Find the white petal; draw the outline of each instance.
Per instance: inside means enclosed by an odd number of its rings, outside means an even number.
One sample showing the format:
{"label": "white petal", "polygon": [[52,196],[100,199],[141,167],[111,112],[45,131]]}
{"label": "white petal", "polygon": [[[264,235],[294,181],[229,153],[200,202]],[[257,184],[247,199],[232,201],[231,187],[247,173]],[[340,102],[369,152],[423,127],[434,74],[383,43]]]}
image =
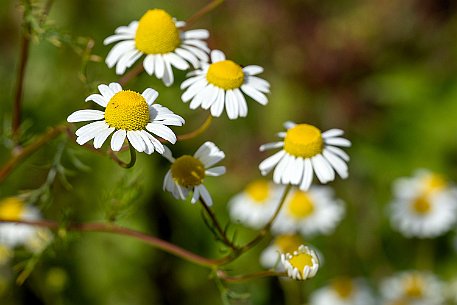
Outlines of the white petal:
{"label": "white petal", "polygon": [[221,114],[224,108],[224,101],[225,93],[223,89],[219,89],[217,99],[216,97],[216,101],[211,107],[211,115],[214,117],[219,117]]}
{"label": "white petal", "polygon": [[100,148],[109,136],[115,129],[114,127],[109,127],[111,128],[105,129],[97,134],[97,135],[94,139],[94,146],[96,149]]}
{"label": "white petal", "polygon": [[291,184],[296,185],[300,184],[300,182],[302,178],[304,166],[304,162],[303,158],[299,157],[298,156],[295,160],[293,167],[293,170],[291,174],[290,181]]}
{"label": "white petal", "polygon": [[122,87],[119,83],[113,82],[109,84],[109,87],[113,92],[115,94],[121,91],[122,91]]}
{"label": "white petal", "polygon": [[281,184],[284,178],[282,177],[287,175],[286,170],[286,169],[290,161],[293,160],[293,157],[287,154],[286,154],[279,162],[275,168],[273,175],[273,181],[278,184]]}
{"label": "white petal", "polygon": [[313,167],[310,159],[306,158],[305,160],[304,158],[303,176],[303,179],[301,183],[299,188],[303,191],[307,191],[309,188],[312,182],[313,178]]}
{"label": "white petal", "polygon": [[109,101],[110,100],[106,100],[102,95],[98,94],[92,94],[86,98],[85,101],[92,101],[103,107],[106,107]]}
{"label": "white petal", "polygon": [[139,152],[144,152],[144,151],[146,148],[146,146],[142,138],[137,132],[138,131],[127,131],[127,137],[131,145]]}
{"label": "white petal", "polygon": [[243,72],[244,72],[249,75],[254,75],[262,73],[265,70],[261,67],[256,65],[250,65],[243,68]]}
{"label": "white petal", "polygon": [[68,122],[79,122],[88,121],[99,120],[104,118],[104,112],[97,110],[91,110],[87,109],[89,110],[79,110],[71,114],[67,119]]}
{"label": "white petal", "polygon": [[154,74],[155,60],[155,55],[151,54],[150,54],[146,56],[143,62],[143,66],[145,70],[149,75],[153,75]]}
{"label": "white petal", "polygon": [[114,151],[118,151],[121,149],[126,137],[127,132],[124,130],[117,130],[113,135],[111,139],[111,149]]}
{"label": "white petal", "polygon": [[144,131],[144,135],[148,137],[151,142],[154,146],[155,149],[158,153],[163,154],[164,152],[164,145],[158,140],[150,134],[148,132]]}
{"label": "white petal", "polygon": [[270,91],[270,86],[268,82],[260,78],[254,76],[250,76],[245,78],[245,84],[252,87],[257,90],[264,93],[269,93]]}
{"label": "white petal", "polygon": [[150,88],[146,88],[141,95],[144,97],[148,105],[152,105],[158,96],[160,94],[155,90]]}
{"label": "white petal", "polygon": [[262,175],[266,175],[271,169],[277,165],[277,164],[286,153],[284,150],[282,150],[264,160],[259,164],[259,168],[262,173]]}
{"label": "white petal", "polygon": [[195,47],[187,45],[182,45],[182,48],[187,50],[196,56],[200,61],[204,62],[208,62],[208,55],[203,51]]}
{"label": "white petal", "polygon": [[209,33],[207,30],[203,29],[198,29],[196,30],[190,30],[182,33],[184,39],[206,39],[209,37]]}
{"label": "white petal", "polygon": [[128,26],[121,26],[115,29],[115,33],[118,34],[123,34],[128,33],[135,34],[136,30],[138,26],[138,21],[134,20],[136,21],[132,21]]}
{"label": "white petal", "polygon": [[175,143],[177,139],[176,136],[170,128],[166,126],[159,123],[155,123],[153,122],[148,124],[147,123],[146,129],[152,133],[168,141],[173,144]]}
{"label": "white petal", "polygon": [[155,74],[158,79],[162,79],[165,72],[165,64],[162,55],[158,54],[156,55],[155,56]]}
{"label": "white petal", "polygon": [[336,146],[349,147],[351,146],[351,142],[348,140],[344,138],[335,137],[333,138],[328,138],[324,139],[324,142],[327,144]]}
{"label": "white petal", "polygon": [[75,133],[77,137],[82,136],[87,133],[92,133],[95,131],[100,129],[100,127],[103,127],[108,126],[105,121],[96,121],[83,126],[76,130],[76,132]]}
{"label": "white petal", "polygon": [[348,160],[349,162],[350,158],[348,154],[341,149],[337,147],[331,146],[325,146],[325,150],[326,149],[332,152],[347,162]]}
{"label": "white petal", "polygon": [[266,150],[273,149],[277,148],[282,147],[284,146],[284,142],[280,141],[281,142],[274,142],[261,145],[259,148],[260,151],[264,151]]}
{"label": "white petal", "polygon": [[240,117],[246,117],[248,112],[247,104],[243,94],[241,92],[238,88],[232,90],[234,92],[238,102],[239,113]]}
{"label": "white petal", "polygon": [[244,84],[241,86],[241,90],[246,94],[262,105],[266,105],[268,102],[268,100],[266,96],[261,92],[248,85]]}
{"label": "white petal", "polygon": [[122,55],[122,56],[119,60],[116,65],[116,74],[120,75],[125,73],[126,69],[130,67],[144,54],[137,50],[131,50]]}
{"label": "white petal", "polygon": [[289,184],[293,175],[294,175],[295,165],[296,157],[292,156],[290,156],[286,166],[284,169],[284,173],[281,178],[281,183],[284,184]]}
{"label": "white petal", "polygon": [[147,154],[151,154],[155,151],[154,146],[150,139],[147,135],[149,133],[145,132],[147,131],[141,130],[136,133],[142,138],[142,139],[145,145],[145,150],[143,151]]}
{"label": "white petal", "polygon": [[182,57],[183,58],[187,61],[191,63],[196,70],[200,65],[200,62],[196,56],[187,50],[179,48],[177,48],[176,50],[175,48],[175,53]]}
{"label": "white petal", "polygon": [[164,74],[162,79],[165,85],[168,87],[172,85],[174,81],[174,77],[170,62],[169,63],[167,55],[163,55],[162,57],[164,61]]}
{"label": "white petal", "polygon": [[164,151],[162,155],[164,157],[172,163],[176,162],[175,161],[175,159],[172,155],[172,152],[171,151],[168,147],[164,145],[163,148],[164,146]]}
{"label": "white petal", "polygon": [[198,159],[200,159],[211,154],[213,152],[221,151],[219,149],[213,142],[207,141],[200,146],[194,154],[194,157]]}
{"label": "white petal", "polygon": [[217,166],[219,167],[214,167],[206,170],[205,173],[206,175],[211,176],[219,176],[225,174],[226,170],[225,166]]}
{"label": "white petal", "polygon": [[320,154],[317,155],[311,158],[311,161],[313,165],[314,170],[317,176],[321,183],[326,183],[330,181],[334,180],[335,176],[334,170],[333,169],[325,158]]}
{"label": "white petal", "polygon": [[326,149],[323,150],[323,155],[328,161],[331,165],[336,171],[341,178],[346,179],[348,176],[348,167],[346,163],[337,156],[330,151]]}
{"label": "white petal", "polygon": [[183,43],[189,45],[191,45],[195,46],[195,47],[199,48],[208,53],[210,52],[210,50],[207,46],[206,42],[205,42],[201,40],[191,39],[192,40],[187,40]]}
{"label": "white petal", "polygon": [[98,89],[102,95],[105,99],[105,100],[109,101],[114,95],[115,94],[112,89],[108,86],[104,84],[102,84],[98,86]]}
{"label": "white petal", "polygon": [[322,137],[324,138],[337,137],[341,135],[343,135],[344,131],[340,129],[331,129],[322,133]]}
{"label": "white petal", "polygon": [[208,82],[205,80],[207,79],[201,79],[193,84],[185,91],[181,97],[181,98],[184,102],[188,102],[190,100],[206,86],[208,85]]}
{"label": "white petal", "polygon": [[198,187],[194,187],[193,191],[193,195],[191,201],[192,204],[195,204],[198,200],[200,196],[199,187],[197,186]]}
{"label": "white petal", "polygon": [[112,68],[125,53],[132,50],[135,50],[135,43],[132,39],[128,41],[124,41],[119,43],[114,46],[108,54],[105,60],[106,63],[109,68]]}
{"label": "white petal", "polygon": [[175,67],[180,70],[186,70],[189,68],[189,64],[179,56],[174,53],[168,53],[167,56],[170,63]]}
{"label": "white petal", "polygon": [[230,119],[234,119],[238,118],[238,102],[233,91],[234,90],[227,90],[226,93],[226,97],[225,101],[227,114],[229,118]]}
{"label": "white petal", "polygon": [[135,38],[131,33],[126,33],[124,34],[117,34],[109,36],[108,37],[104,39],[103,44],[106,45],[111,44],[111,43],[123,40],[131,40]]}
{"label": "white petal", "polygon": [[224,61],[226,59],[225,55],[222,51],[218,50],[213,50],[211,53],[211,62],[213,63],[221,61]]}
{"label": "white petal", "polygon": [[294,127],[295,125],[296,127],[296,123],[295,123],[291,121],[287,121],[283,124],[284,126],[287,130]]}
{"label": "white petal", "polygon": [[191,77],[185,80],[180,86],[181,89],[183,90],[188,87],[200,80],[204,79],[205,77],[206,76],[198,75],[197,76]]}
{"label": "white petal", "polygon": [[109,128],[107,124],[98,124],[89,130],[79,136],[78,137],[76,140],[77,143],[81,145],[83,145],[87,142],[91,140],[96,137],[99,133],[107,128]]}
{"label": "white petal", "polygon": [[200,194],[203,200],[206,204],[207,206],[211,206],[213,203],[212,199],[208,191],[204,185],[202,184],[196,187],[200,188],[199,189]]}
{"label": "white petal", "polygon": [[203,109],[207,109],[211,107],[211,106],[216,100],[218,95],[219,89],[214,86],[215,85],[209,84],[208,85],[204,90],[205,90],[205,96],[201,105]]}

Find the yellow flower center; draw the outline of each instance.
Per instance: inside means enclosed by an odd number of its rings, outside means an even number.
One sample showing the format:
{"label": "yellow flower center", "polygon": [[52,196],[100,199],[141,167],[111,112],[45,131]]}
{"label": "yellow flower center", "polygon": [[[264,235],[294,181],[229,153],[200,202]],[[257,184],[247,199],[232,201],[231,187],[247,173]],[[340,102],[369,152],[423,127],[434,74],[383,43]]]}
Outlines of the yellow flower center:
{"label": "yellow flower center", "polygon": [[291,265],[295,268],[297,268],[302,276],[303,276],[303,271],[306,266],[311,267],[313,267],[312,255],[305,253],[299,253],[298,255],[294,255],[289,261]]}
{"label": "yellow flower center", "polygon": [[143,130],[150,121],[149,107],[143,96],[139,93],[128,90],[124,90],[115,94],[110,100],[105,110],[105,120],[108,125],[115,128],[129,131],[134,130]]}
{"label": "yellow flower center", "polygon": [[287,131],[286,136],[284,142],[284,150],[291,155],[298,157],[309,158],[314,156],[322,152],[323,146],[323,141],[321,131],[317,128],[311,125],[305,124],[300,124],[291,128]]}
{"label": "yellow flower center", "polygon": [[165,54],[173,51],[180,45],[181,41],[179,32],[171,16],[165,11],[158,9],[154,9],[146,12],[140,20],[138,26],[135,37],[136,48],[146,54]]}
{"label": "yellow flower center", "polygon": [[304,243],[302,238],[296,235],[280,235],[275,238],[274,243],[279,249],[281,253],[292,253],[295,251],[297,251],[300,246]]}
{"label": "yellow flower center", "polygon": [[341,298],[345,299],[349,298],[352,294],[354,290],[354,285],[352,280],[347,278],[339,278],[341,279],[337,279],[332,282],[332,287]]}
{"label": "yellow flower center", "polygon": [[206,77],[207,81],[217,87],[227,90],[238,88],[243,84],[244,78],[244,74],[241,66],[230,60],[225,60],[210,64]]}
{"label": "yellow flower center", "polygon": [[260,205],[264,204],[270,193],[270,187],[268,182],[264,180],[257,180],[253,182],[252,182],[247,186],[245,191],[250,198],[256,203]]}
{"label": "yellow flower center", "polygon": [[423,195],[418,197],[417,197],[412,204],[411,209],[412,207],[413,212],[417,213],[418,214],[423,215],[427,214],[431,211],[432,207],[431,203],[428,197],[429,196]]}
{"label": "yellow flower center", "polygon": [[307,193],[302,191],[296,191],[293,195],[288,204],[288,211],[290,215],[291,216],[298,219],[305,218],[311,215],[313,212],[315,208],[313,203],[311,199]]}
{"label": "yellow flower center", "polygon": [[412,298],[421,298],[424,294],[425,284],[423,278],[419,275],[415,274],[415,275],[408,276],[404,281],[404,291],[406,296]]}
{"label": "yellow flower center", "polygon": [[171,167],[171,173],[174,180],[180,185],[186,187],[192,187],[201,184],[205,176],[205,167],[201,161],[191,156],[187,155],[184,155],[175,160]]}
{"label": "yellow flower center", "polygon": [[445,188],[447,184],[446,180],[441,176],[436,174],[432,174],[426,178],[424,182],[424,188],[423,192],[426,194],[431,194],[441,190]]}
{"label": "yellow flower center", "polygon": [[25,208],[25,204],[19,199],[15,197],[8,197],[10,198],[3,199],[0,203],[0,219],[11,220],[20,220],[24,212]]}

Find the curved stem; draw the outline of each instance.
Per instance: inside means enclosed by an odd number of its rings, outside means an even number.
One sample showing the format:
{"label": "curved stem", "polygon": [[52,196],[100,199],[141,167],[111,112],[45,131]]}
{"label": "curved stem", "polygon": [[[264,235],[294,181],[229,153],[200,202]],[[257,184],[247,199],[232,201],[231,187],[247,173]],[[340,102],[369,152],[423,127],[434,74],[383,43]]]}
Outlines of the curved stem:
{"label": "curved stem", "polygon": [[130,156],[130,162],[128,163],[126,163],[118,158],[115,152],[111,150],[108,151],[109,156],[120,166],[127,169],[133,167],[136,162],[136,152],[134,148],[131,144],[129,144]]}
{"label": "curved stem", "polygon": [[147,244],[171,254],[201,266],[213,268],[224,263],[227,258],[217,259],[209,259],[184,249],[171,243],[160,239],[154,236],[148,235],[144,233],[124,227],[112,224],[98,223],[92,223],[70,224],[62,228],[60,224],[56,222],[47,220],[36,221],[22,220],[8,220],[0,219],[0,223],[13,223],[44,227],[54,230],[64,229],[69,231],[86,232],[93,232],[110,233],[124,236],[128,236],[141,241]]}
{"label": "curved stem", "polygon": [[178,141],[189,140],[194,138],[206,131],[211,124],[212,120],[212,117],[210,113],[203,123],[200,127],[193,131],[182,135],[178,135],[177,138]]}
{"label": "curved stem", "polygon": [[234,283],[238,283],[254,279],[256,279],[268,277],[280,277],[287,276],[287,272],[265,271],[261,271],[242,275],[232,276],[227,275],[224,271],[220,270],[217,270],[216,275],[222,280],[226,282]]}
{"label": "curved stem", "polygon": [[216,8],[224,2],[224,0],[214,0],[212,1],[202,8],[193,15],[186,20],[186,26],[183,28],[186,29],[190,25],[202,17],[210,12]]}
{"label": "curved stem", "polygon": [[144,69],[143,62],[140,62],[132,69],[118,80],[118,83],[122,86],[123,86],[140,74],[144,71]]}

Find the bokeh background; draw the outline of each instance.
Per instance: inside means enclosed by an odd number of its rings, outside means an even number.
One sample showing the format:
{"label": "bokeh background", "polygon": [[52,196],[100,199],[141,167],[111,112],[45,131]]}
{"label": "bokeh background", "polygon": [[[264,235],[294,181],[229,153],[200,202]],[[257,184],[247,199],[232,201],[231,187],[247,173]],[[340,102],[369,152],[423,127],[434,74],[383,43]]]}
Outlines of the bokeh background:
{"label": "bokeh background", "polygon": [[[353,0],[331,1],[297,0],[251,0],[247,1],[227,1],[191,26],[210,30],[209,47],[223,50],[229,58],[243,65],[257,64],[266,68],[262,76],[271,83],[270,103],[264,107],[250,100],[248,118],[231,121],[224,115],[213,121],[211,128],[200,137],[173,145],[174,155],[193,153],[204,141],[213,140],[226,154],[227,175],[205,181],[215,201],[214,209],[223,222],[228,222],[227,201],[250,181],[260,176],[257,166],[268,154],[258,152],[258,145],[273,141],[285,120],[310,123],[324,130],[336,127],[345,130],[353,145],[348,151],[351,156],[349,179],[331,182],[338,197],[346,202],[347,214],[333,235],[315,237],[308,241],[322,251],[326,261],[316,278],[302,283],[269,278],[228,286],[234,293],[250,293],[250,299],[236,300],[233,304],[304,304],[310,292],[337,276],[365,277],[375,290],[379,279],[398,270],[417,269],[431,270],[447,281],[457,280],[456,239],[454,231],[434,240],[408,239],[391,229],[386,207],[392,197],[392,180],[410,175],[418,168],[426,168],[441,173],[451,181],[457,180],[457,2],[449,0]],[[36,201],[45,218],[63,221],[102,221],[117,211],[119,224],[150,233],[208,257],[221,255],[221,245],[216,242],[204,223],[200,206],[174,200],[171,195],[162,191],[162,180],[170,165],[159,155],[140,155],[134,168],[125,171],[107,157],[94,154],[61,136],[18,166],[0,187],[0,198],[35,191]],[[98,233],[60,233],[22,286],[13,283],[17,273],[14,268],[2,273],[0,304],[84,304],[88,305],[145,304],[222,304],[218,287],[210,278],[210,271],[127,238]],[[50,12],[45,33],[33,39],[25,81],[22,138],[25,143],[51,126],[62,123],[71,112],[84,107],[84,100],[100,84],[118,80],[114,70],[107,68],[103,61],[111,47],[102,45],[103,39],[113,33],[115,28],[140,18],[148,8],[163,8],[179,20],[186,20],[208,2],[202,0],[186,1],[56,0]],[[0,131],[1,137],[0,160],[2,164],[10,157],[10,132],[12,105],[19,52],[23,6],[19,1],[0,1]],[[179,85],[186,73],[175,70],[175,85],[167,89],[158,79],[142,74],[125,86],[138,92],[149,86],[161,92],[157,101],[186,118],[186,126],[174,129],[179,135],[197,128],[208,116],[204,110],[191,111],[180,99]],[[234,274],[247,273],[262,269],[258,261],[259,253],[268,244],[267,240],[225,269]],[[255,232],[233,224],[229,232],[237,232],[239,241],[248,240]],[[66,174],[66,181],[60,174],[49,184],[45,184],[50,169]],[[20,251],[12,264],[19,265],[30,258]],[[425,243],[431,251],[426,260],[418,256]],[[31,1],[39,7],[43,1]]]}

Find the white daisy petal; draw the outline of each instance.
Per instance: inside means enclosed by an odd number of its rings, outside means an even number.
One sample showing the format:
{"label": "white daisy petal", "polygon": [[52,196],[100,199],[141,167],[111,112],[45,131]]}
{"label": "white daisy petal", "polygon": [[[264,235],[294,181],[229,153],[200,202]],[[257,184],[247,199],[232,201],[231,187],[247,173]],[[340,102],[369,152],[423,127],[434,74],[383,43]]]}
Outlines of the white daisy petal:
{"label": "white daisy petal", "polygon": [[115,94],[112,89],[109,86],[102,84],[98,86],[98,89],[99,91],[105,99],[105,100],[109,101],[114,95]]}
{"label": "white daisy petal", "polygon": [[109,101],[110,100],[106,100],[102,95],[98,94],[92,94],[86,98],[85,101],[92,101],[103,107],[106,107]]}
{"label": "white daisy petal", "polygon": [[193,84],[185,91],[181,97],[181,98],[184,102],[188,102],[190,100],[206,86],[207,86],[208,83],[207,83],[206,79],[203,79],[198,81]]}
{"label": "white daisy petal", "polygon": [[273,181],[278,184],[279,184],[283,183],[281,182],[285,173],[285,169],[287,168],[288,164],[293,157],[289,156],[291,155],[286,154],[278,163],[276,167],[275,168],[273,175]]}
{"label": "white daisy petal", "polygon": [[202,80],[206,77],[205,76],[197,75],[198,76],[191,77],[187,79],[181,84],[180,88],[183,90],[197,82],[197,81]]}
{"label": "white daisy petal", "polygon": [[205,96],[203,100],[201,105],[203,109],[207,109],[211,107],[211,106],[216,100],[218,95],[219,89],[212,85],[213,84],[207,84],[209,85],[205,87]]}
{"label": "white daisy petal", "polygon": [[212,206],[213,202],[211,197],[208,191],[204,185],[202,184],[198,186],[200,194],[203,200],[208,206]]}
{"label": "white daisy petal", "polygon": [[199,189],[201,189],[197,186],[196,186],[193,191],[193,195],[191,201],[192,204],[194,204],[198,201],[200,197],[200,193]]}
{"label": "white daisy petal", "polygon": [[127,33],[123,34],[114,35],[110,36],[104,39],[103,44],[106,45],[111,44],[111,43],[123,40],[127,40],[134,39],[134,36],[131,35],[133,34]]}
{"label": "white daisy petal", "polygon": [[122,87],[119,83],[113,82],[109,84],[109,87],[115,95],[117,93],[121,91],[122,91]]}
{"label": "white daisy petal", "polygon": [[209,38],[209,33],[207,30],[201,29],[197,29],[199,30],[190,30],[183,33],[183,38],[187,40],[188,39],[205,39]]}
{"label": "white daisy petal", "polygon": [[350,160],[350,158],[348,154],[341,149],[337,147],[332,146],[328,145],[330,146],[326,146],[326,149],[330,151],[341,158],[342,159],[346,161],[346,162]]}
{"label": "white daisy petal", "polygon": [[325,138],[324,140],[326,144],[330,145],[346,147],[350,147],[351,146],[351,142],[348,140],[344,138],[334,137],[330,138]]}
{"label": "white daisy petal", "polygon": [[335,176],[334,177],[335,174],[333,169],[328,162],[322,155],[319,154],[311,158],[311,160],[314,169],[318,178],[321,182],[322,183],[326,183],[330,181],[334,180]]}
{"label": "white daisy petal", "polygon": [[165,149],[164,148],[165,146],[158,140],[150,134],[148,132],[144,131],[143,130],[143,135],[148,137],[151,142],[154,146],[155,149],[158,153],[163,154]]}
{"label": "white daisy petal", "polygon": [[284,143],[282,142],[272,142],[274,143],[269,143],[261,145],[259,148],[260,151],[263,151],[271,149],[279,148],[284,146]]}
{"label": "white daisy petal", "polygon": [[226,170],[225,166],[217,166],[219,167],[214,167],[206,170],[205,173],[206,175],[211,176],[219,176],[225,174]]}
{"label": "white daisy petal", "polygon": [[197,57],[200,61],[205,62],[209,61],[208,60],[208,55],[203,51],[196,47],[191,46],[187,45],[182,45],[182,48],[187,50]]}
{"label": "white daisy petal", "polygon": [[173,144],[175,143],[177,139],[176,136],[170,128],[164,125],[157,123],[153,122],[147,124],[146,129],[152,133],[168,141]]}
{"label": "white daisy petal", "polygon": [[225,55],[222,51],[218,50],[213,50],[211,53],[211,62],[214,63],[221,61],[224,61],[226,59]]}
{"label": "white daisy petal", "polygon": [[227,114],[230,120],[231,118],[232,120],[238,118],[238,102],[234,93],[233,94],[233,90],[227,90],[225,94],[227,94],[226,95],[225,101]]}
{"label": "white daisy petal", "polygon": [[246,101],[243,95],[239,89],[237,88],[235,89],[233,89],[233,91],[235,95],[238,102],[239,113],[240,117],[246,117],[248,113],[248,110]]}
{"label": "white daisy petal", "polygon": [[127,133],[125,130],[117,130],[113,135],[111,139],[111,149],[114,151],[119,151],[124,143]]}
{"label": "white daisy petal", "polygon": [[303,175],[303,177],[299,188],[304,191],[307,191],[309,188],[312,182],[313,178],[313,168],[311,160],[307,158],[307,159],[304,160]]}
{"label": "white daisy petal", "polygon": [[94,139],[94,148],[98,149],[99,148],[100,148],[109,136],[110,135],[112,134],[115,129],[116,128],[110,127],[106,129],[105,129],[97,134],[97,135]]}
{"label": "white daisy petal", "polygon": [[339,129],[331,129],[322,133],[322,137],[324,138],[328,138],[337,137],[343,135],[343,130]]}
{"label": "white daisy petal", "polygon": [[167,55],[163,55],[164,65],[164,70],[163,81],[164,83],[167,87],[173,84],[174,80],[174,77],[170,62],[168,60]]}
{"label": "white daisy petal", "polygon": [[271,171],[272,168],[276,166],[281,159],[286,153],[284,150],[282,150],[269,157],[263,161],[259,164],[259,168],[262,173],[262,175],[266,175],[267,173]]}
{"label": "white daisy petal", "polygon": [[180,57],[178,56],[174,53],[168,53],[167,56],[170,63],[175,67],[180,70],[185,70],[189,69],[189,64],[184,60]]}
{"label": "white daisy petal", "polygon": [[78,110],[71,114],[67,119],[68,122],[79,122],[88,121],[99,120],[104,118],[104,112],[97,110]]}
{"label": "white daisy petal", "polygon": [[132,50],[135,50],[135,42],[130,40],[128,41],[124,41],[117,44],[111,49],[107,56],[105,60],[106,63],[109,68],[112,68],[125,53]]}
{"label": "white daisy petal", "polygon": [[295,160],[293,167],[293,171],[292,171],[290,179],[290,183],[293,185],[299,185],[302,178],[304,167],[304,162],[303,158],[299,157],[298,156]]}
{"label": "white daisy petal", "polygon": [[137,131],[127,131],[127,137],[131,145],[139,152],[144,152],[144,151],[146,148],[146,146],[140,134],[139,135]]}
{"label": "white daisy petal", "polygon": [[200,62],[198,58],[193,54],[187,50],[181,48],[177,48],[176,50],[175,48],[175,53],[183,58],[187,61],[191,63],[196,70],[200,65]]}
{"label": "white daisy petal", "polygon": [[81,127],[75,132],[76,136],[81,136],[87,133],[92,133],[96,130],[100,129],[100,127],[102,127],[107,126],[106,122],[102,121],[96,121],[91,123],[90,123]]}
{"label": "white daisy petal", "polygon": [[261,92],[248,85],[244,84],[241,86],[241,90],[246,94],[256,101],[262,105],[266,105],[268,102],[268,98]]}
{"label": "white daisy petal", "polygon": [[164,75],[165,71],[165,64],[162,55],[158,54],[156,55],[155,56],[155,74],[158,79],[162,79]]}
{"label": "white daisy petal", "polygon": [[204,51],[208,53],[210,53],[210,49],[208,48],[206,43],[200,40],[192,39],[191,40],[187,40],[184,42],[185,44],[194,46],[203,50]]}
{"label": "white daisy petal", "polygon": [[108,128],[107,124],[99,124],[97,125],[93,125],[91,129],[77,137],[76,142],[81,145],[83,145],[97,136],[99,133]]}
{"label": "white daisy petal", "polygon": [[155,64],[155,55],[151,54],[150,54],[146,56],[143,62],[143,66],[145,70],[149,75],[153,75],[154,74]]}
{"label": "white daisy petal", "polygon": [[144,97],[148,105],[152,105],[157,98],[159,94],[156,90],[150,88],[146,88],[141,95]]}
{"label": "white daisy petal", "polygon": [[253,76],[249,76],[245,78],[245,84],[252,87],[257,90],[264,93],[269,93],[270,91],[270,84],[266,81],[260,78]]}
{"label": "white daisy petal", "polygon": [[261,73],[265,70],[261,67],[256,65],[250,65],[243,68],[243,72],[244,72],[249,75],[256,75]]}
{"label": "white daisy petal", "polygon": [[174,163],[175,162],[175,158],[172,156],[172,152],[171,151],[168,147],[164,145],[163,147],[164,147],[163,157],[164,157],[172,163]]}
{"label": "white daisy petal", "polygon": [[346,163],[337,156],[325,148],[323,151],[323,155],[328,161],[338,174],[341,178],[346,179],[348,176],[348,167]]}
{"label": "white daisy petal", "polygon": [[217,95],[216,101],[211,107],[211,115],[215,117],[219,117],[221,114],[224,108],[224,100],[225,94],[224,90],[220,89],[218,92],[218,97]]}

